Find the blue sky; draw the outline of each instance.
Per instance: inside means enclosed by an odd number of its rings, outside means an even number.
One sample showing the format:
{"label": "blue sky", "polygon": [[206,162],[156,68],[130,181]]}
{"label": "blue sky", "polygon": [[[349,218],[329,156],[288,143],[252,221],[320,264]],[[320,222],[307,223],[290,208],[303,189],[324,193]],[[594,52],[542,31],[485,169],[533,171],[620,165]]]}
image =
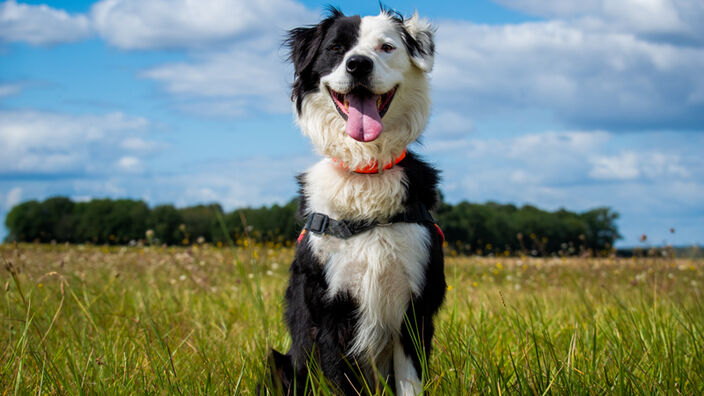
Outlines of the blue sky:
{"label": "blue sky", "polygon": [[[99,1],[0,1],[0,219],[17,202],[63,194],[80,201],[96,197],[128,197],[183,206],[203,202],[221,202],[226,209],[286,202],[295,195],[294,176],[318,159],[293,123],[288,88],[293,76],[280,43],[287,28],[317,22],[326,3],[288,0],[253,2],[238,0],[103,0]],[[471,1],[389,1],[384,4],[408,15],[415,10],[438,26],[436,64],[432,73],[433,113],[422,143],[413,148],[443,170],[443,191],[448,201],[493,201],[581,211],[607,205],[620,213],[621,246],[637,245],[640,234],[647,234],[651,243],[704,244],[704,33],[704,4],[699,0],[567,0],[558,2],[535,0]],[[377,14],[377,2],[331,1],[348,14]]]}

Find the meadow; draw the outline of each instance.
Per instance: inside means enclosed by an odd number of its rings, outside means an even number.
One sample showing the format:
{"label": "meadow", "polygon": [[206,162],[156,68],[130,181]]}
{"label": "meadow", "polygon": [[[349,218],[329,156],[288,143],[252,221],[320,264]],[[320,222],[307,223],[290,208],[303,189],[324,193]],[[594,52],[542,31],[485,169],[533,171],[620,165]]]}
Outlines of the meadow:
{"label": "meadow", "polygon": [[[0,394],[252,394],[263,373],[268,349],[287,350],[289,341],[282,319],[282,299],[293,248],[271,244],[254,244],[244,239],[231,249],[204,244],[185,247],[124,247],[22,244],[0,244],[2,303],[0,310]],[[437,319],[437,330],[426,378],[426,394],[449,395],[472,394],[589,394],[704,394],[704,259],[668,254],[629,258],[595,258],[465,257],[448,253],[446,268],[448,286],[446,303]],[[317,394],[330,394],[324,387],[315,389]]]}

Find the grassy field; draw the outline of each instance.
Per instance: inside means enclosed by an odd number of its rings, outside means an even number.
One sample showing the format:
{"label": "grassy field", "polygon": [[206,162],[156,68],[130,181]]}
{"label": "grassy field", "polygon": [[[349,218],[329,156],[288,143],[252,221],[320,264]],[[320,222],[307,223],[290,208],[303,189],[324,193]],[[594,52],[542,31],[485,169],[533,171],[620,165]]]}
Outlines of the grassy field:
{"label": "grassy field", "polygon": [[[0,245],[2,304],[0,311],[0,394],[251,394],[261,376],[268,347],[286,351],[289,342],[282,320],[282,300],[292,248],[241,243],[234,250],[200,245],[187,248]],[[447,300],[437,320],[437,330],[426,386],[429,394],[449,395],[462,394],[704,394],[704,260],[687,258],[565,259],[448,257],[446,269],[448,284]]]}

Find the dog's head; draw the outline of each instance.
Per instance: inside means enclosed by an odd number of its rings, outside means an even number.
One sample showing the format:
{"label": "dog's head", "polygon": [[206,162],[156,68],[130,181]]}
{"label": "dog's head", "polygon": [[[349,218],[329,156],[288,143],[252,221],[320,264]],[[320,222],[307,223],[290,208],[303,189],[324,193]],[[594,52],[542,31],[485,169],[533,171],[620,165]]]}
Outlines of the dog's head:
{"label": "dog's head", "polygon": [[406,20],[396,13],[384,10],[377,16],[346,16],[336,9],[332,9],[328,17],[315,26],[297,28],[290,31],[287,43],[295,72],[292,96],[298,123],[305,135],[309,136],[320,153],[340,160],[351,167],[363,166],[372,162],[388,163],[402,153],[406,146],[417,139],[426,125],[430,110],[429,92],[427,74],[432,69],[434,56],[433,28],[416,14]]}

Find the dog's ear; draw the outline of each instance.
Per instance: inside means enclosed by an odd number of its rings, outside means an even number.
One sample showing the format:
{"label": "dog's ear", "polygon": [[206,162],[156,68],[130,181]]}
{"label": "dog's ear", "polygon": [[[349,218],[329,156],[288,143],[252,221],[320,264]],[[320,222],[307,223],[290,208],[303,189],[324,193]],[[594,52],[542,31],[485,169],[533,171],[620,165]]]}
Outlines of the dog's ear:
{"label": "dog's ear", "polygon": [[289,49],[289,59],[294,66],[295,73],[296,77],[300,76],[306,68],[308,68],[314,59],[322,41],[324,34],[320,25],[306,27],[299,27],[289,31],[285,44]]}
{"label": "dog's ear", "polygon": [[293,63],[296,76],[299,76],[307,68],[311,65],[329,27],[337,18],[344,17],[344,14],[337,8],[330,6],[327,9],[328,16],[316,25],[295,28],[289,31],[284,43],[289,49],[289,60]]}
{"label": "dog's ear", "polygon": [[322,43],[326,27],[322,23],[314,26],[294,28],[290,31],[284,44],[289,47],[289,59],[294,66],[294,81],[292,87],[291,100],[296,102],[296,108],[299,114],[301,113],[302,100],[305,89],[303,81],[310,72],[311,66]]}
{"label": "dog's ear", "polygon": [[405,31],[403,37],[411,58],[413,64],[425,72],[430,72],[433,68],[435,49],[434,38],[435,28],[426,20],[419,17],[416,11],[412,17],[403,21],[403,26]]}
{"label": "dog's ear", "polygon": [[321,46],[328,29],[337,18],[345,16],[342,12],[336,8],[330,7],[328,10],[330,15],[317,25],[296,28],[289,31],[284,44],[289,50],[289,59],[294,66],[294,82],[292,88],[292,92],[291,99],[296,101],[296,107],[300,115],[301,110],[302,96],[307,89],[304,85],[303,81],[308,77],[311,72],[311,67]]}

